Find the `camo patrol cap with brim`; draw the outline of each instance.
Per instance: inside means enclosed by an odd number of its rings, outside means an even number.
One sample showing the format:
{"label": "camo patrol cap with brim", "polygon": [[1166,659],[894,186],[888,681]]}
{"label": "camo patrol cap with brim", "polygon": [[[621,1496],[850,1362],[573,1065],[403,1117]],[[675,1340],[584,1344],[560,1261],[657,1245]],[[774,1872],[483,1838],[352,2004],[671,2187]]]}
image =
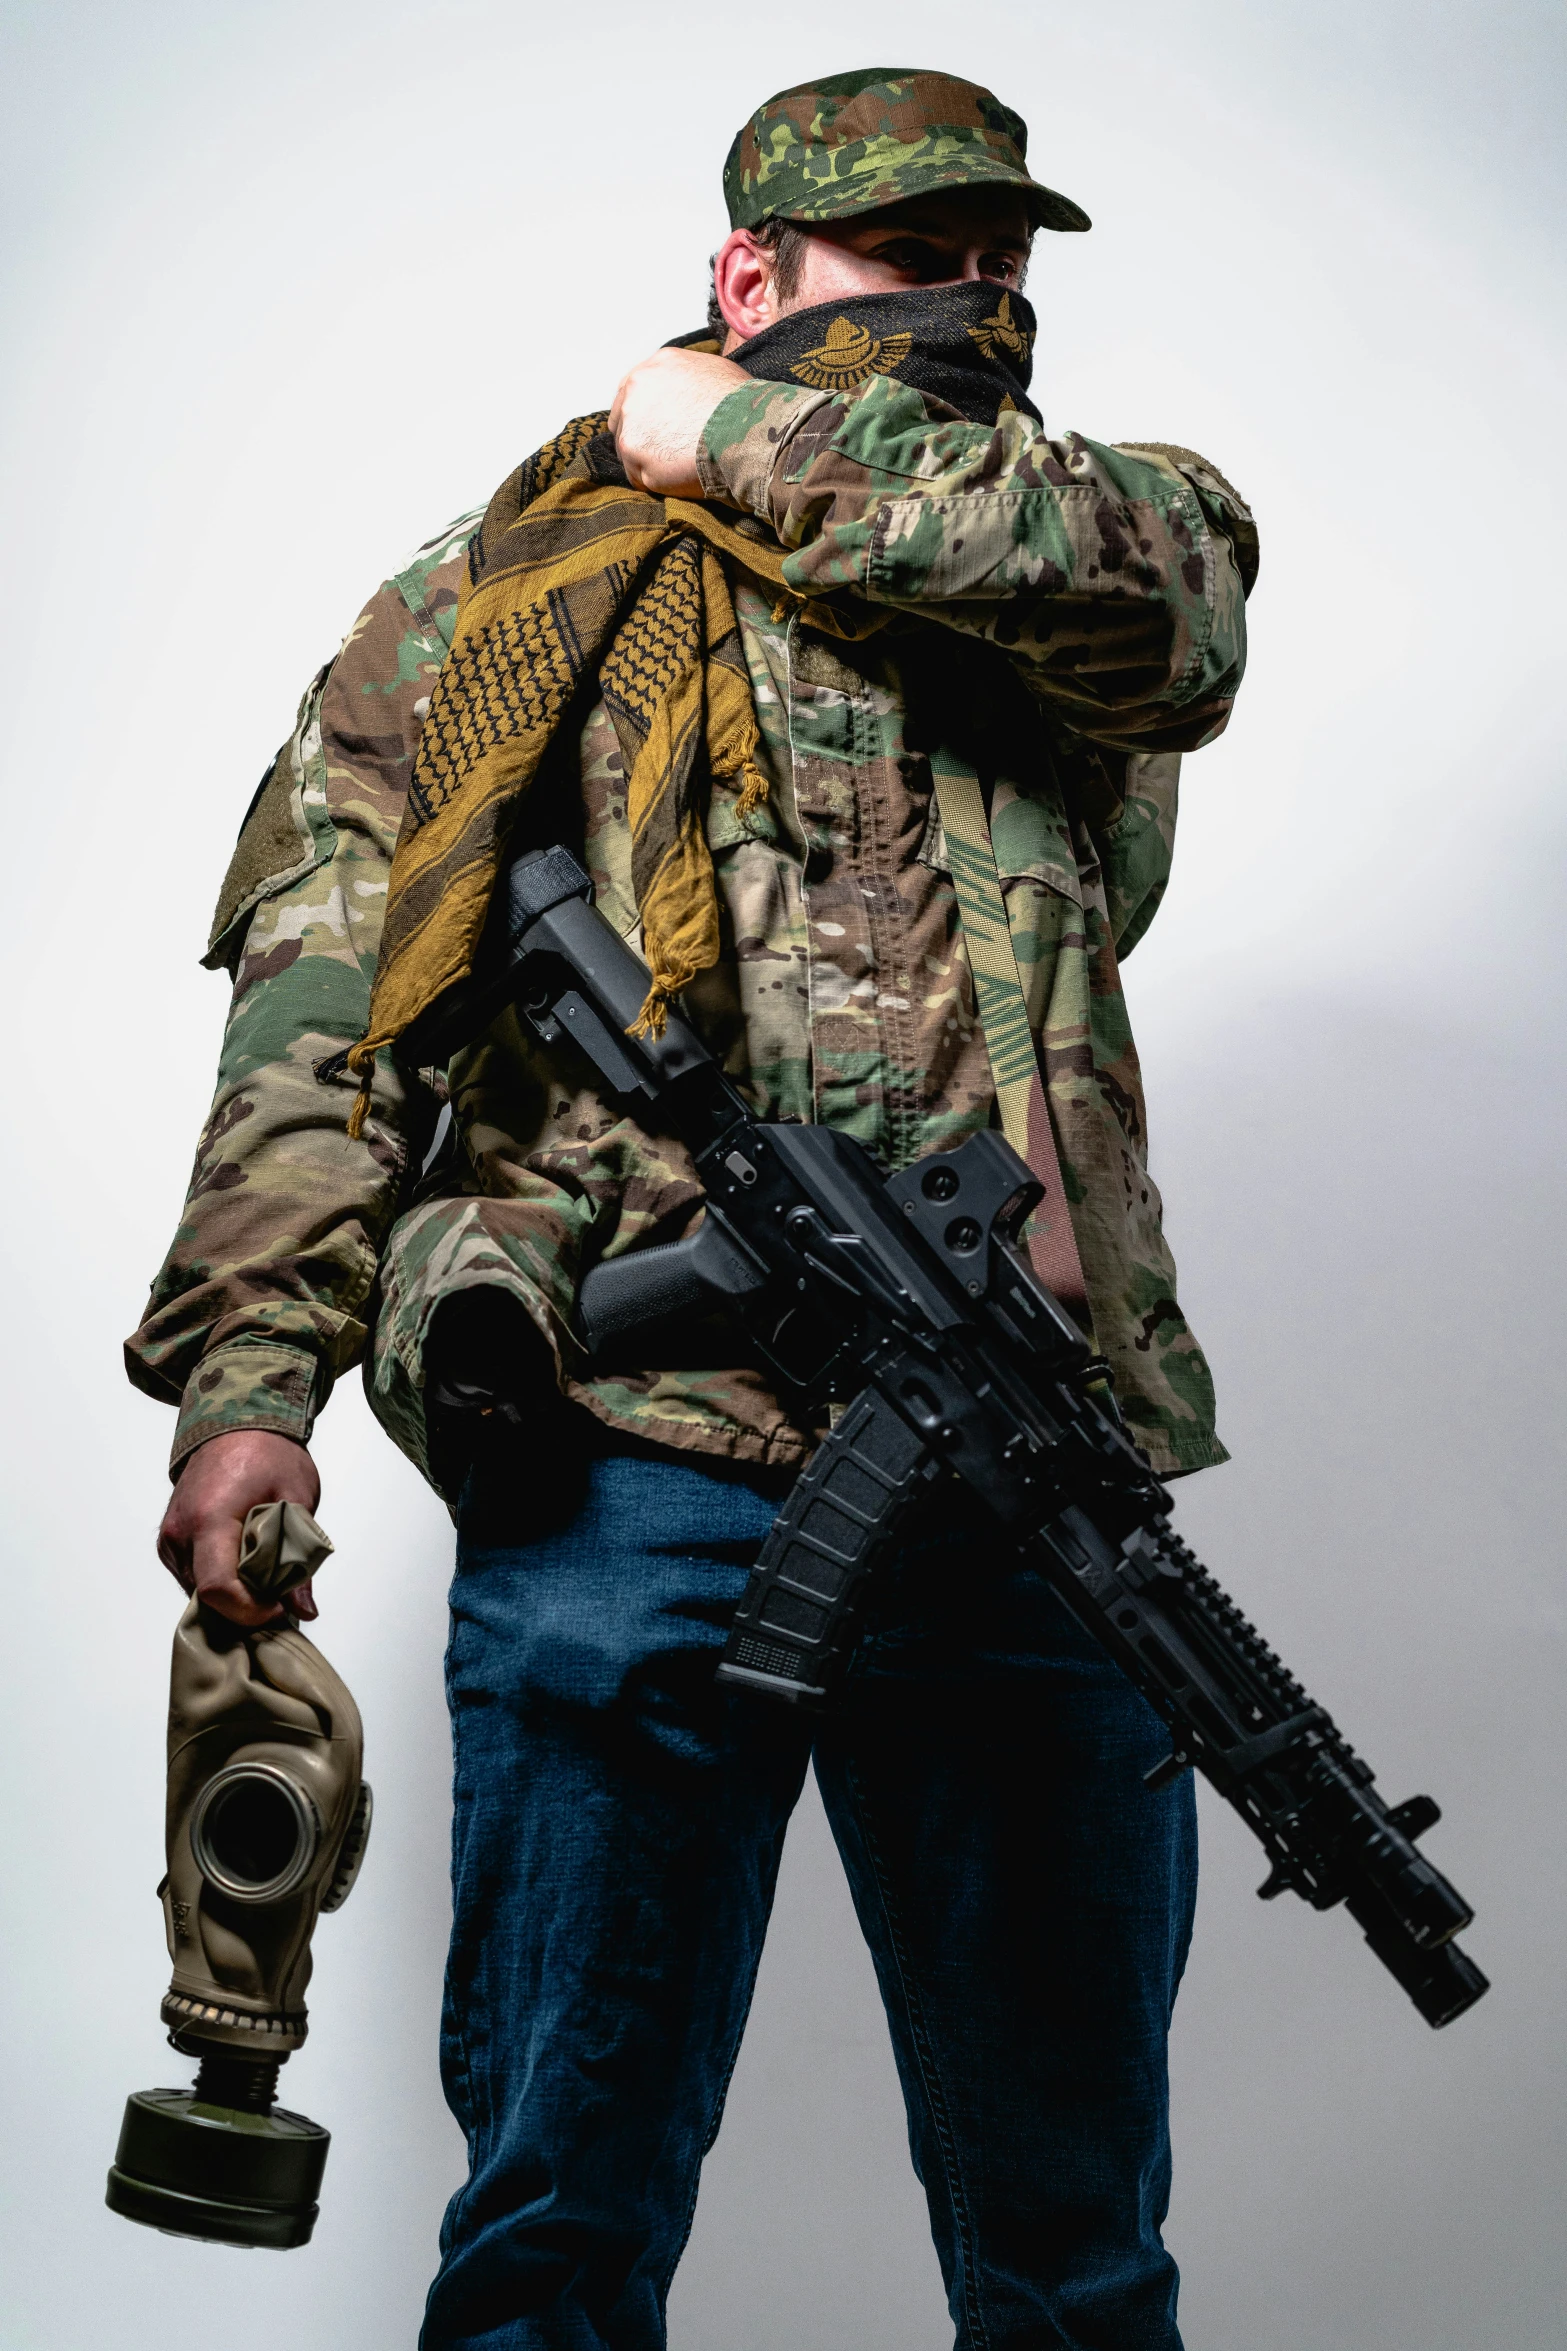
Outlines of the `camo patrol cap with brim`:
{"label": "camo patrol cap with brim", "polygon": [[1081,232],[1092,226],[1086,213],[1064,196],[1032,179],[1026,168],[1027,127],[1021,118],[982,87],[946,74],[910,69],[870,68],[797,86],[770,99],[737,134],[725,163],[724,186],[731,227],[753,229],[772,217],[812,223],[877,209],[937,190],[984,185],[1017,188],[1025,197],[1034,227]]}

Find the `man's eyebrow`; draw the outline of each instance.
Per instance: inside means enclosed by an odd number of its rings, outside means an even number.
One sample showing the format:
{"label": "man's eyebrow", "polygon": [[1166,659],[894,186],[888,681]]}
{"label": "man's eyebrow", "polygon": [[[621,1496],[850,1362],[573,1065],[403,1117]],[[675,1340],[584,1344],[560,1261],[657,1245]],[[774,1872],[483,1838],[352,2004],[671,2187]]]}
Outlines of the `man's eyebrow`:
{"label": "man's eyebrow", "polygon": [[915,216],[910,218],[878,224],[870,230],[872,237],[922,236],[943,233],[939,222],[931,216]]}
{"label": "man's eyebrow", "polygon": [[1027,226],[1011,221],[999,224],[995,219],[953,223],[934,214],[914,214],[905,219],[884,224],[872,231],[873,239],[895,238],[901,236],[978,239],[1022,252],[1028,250],[1033,235]]}

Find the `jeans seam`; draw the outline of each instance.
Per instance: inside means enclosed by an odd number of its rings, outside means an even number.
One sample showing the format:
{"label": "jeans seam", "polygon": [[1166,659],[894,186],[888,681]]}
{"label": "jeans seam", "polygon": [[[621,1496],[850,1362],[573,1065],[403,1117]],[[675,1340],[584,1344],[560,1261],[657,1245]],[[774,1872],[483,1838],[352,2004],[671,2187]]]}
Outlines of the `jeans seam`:
{"label": "jeans seam", "polygon": [[[724,2106],[743,2040],[745,2022],[745,2017],[734,2038],[726,2067],[710,2108],[709,2123],[696,2167],[679,2238],[671,2257],[659,2276],[660,2300],[665,2303],[691,2235],[700,2194],[702,2167],[717,2138]],[[754,1991],[755,1973],[753,1969],[752,1982]],[[746,2007],[746,2018],[749,2014],[749,2000]]]}
{"label": "jeans seam", "polygon": [[661,2298],[666,2301],[676,2272],[689,2242],[699,2199],[703,2164],[716,2142],[728,2093],[737,2064],[750,2014],[766,1935],[758,1945],[750,1973],[749,1986],[722,2076],[709,2108],[709,2116],[678,2243],[660,2281]]}
{"label": "jeans seam", "polygon": [[[457,2193],[459,2200],[471,2189],[476,2147],[480,2129],[479,2104],[466,2026],[468,2002],[452,1995],[449,1981],[455,1952],[449,1944],[447,1963],[447,1984],[448,2004],[454,2020],[453,2033],[460,2061],[462,2092],[469,2121],[463,2129],[469,2157],[469,2176]],[[452,1835],[454,1847],[458,1824],[456,1816],[456,1784],[458,1773],[458,1709],[454,1700],[454,1654],[456,1643],[456,1619],[452,1621],[442,1669],[453,1742],[453,1784],[454,1810]],[[455,1850],[451,1856],[453,1890],[455,1895]],[[454,1919],[453,1945],[456,1940]]]}
{"label": "jeans seam", "polygon": [[875,1835],[857,1767],[852,1761],[846,1764],[845,1777],[870,1860],[898,1977],[920,2075],[943,2164],[946,2186],[956,2221],[962,2272],[961,2298],[964,2324],[972,2351],[989,2351],[990,2340],[980,2307],[977,2241],[953,2126],[883,1856]]}

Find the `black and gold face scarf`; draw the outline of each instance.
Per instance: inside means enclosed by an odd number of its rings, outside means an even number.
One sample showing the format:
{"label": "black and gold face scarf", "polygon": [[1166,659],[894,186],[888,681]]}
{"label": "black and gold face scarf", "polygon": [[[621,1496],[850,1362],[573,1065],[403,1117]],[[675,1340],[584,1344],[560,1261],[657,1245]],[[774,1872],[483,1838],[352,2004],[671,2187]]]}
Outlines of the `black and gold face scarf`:
{"label": "black and gold face scarf", "polygon": [[994,424],[1001,412],[1019,411],[1039,423],[1039,412],[1027,397],[1037,321],[1024,296],[986,279],[851,297],[792,312],[729,354],[752,376],[829,391],[849,391],[876,374],[889,376],[950,406],[971,422]]}

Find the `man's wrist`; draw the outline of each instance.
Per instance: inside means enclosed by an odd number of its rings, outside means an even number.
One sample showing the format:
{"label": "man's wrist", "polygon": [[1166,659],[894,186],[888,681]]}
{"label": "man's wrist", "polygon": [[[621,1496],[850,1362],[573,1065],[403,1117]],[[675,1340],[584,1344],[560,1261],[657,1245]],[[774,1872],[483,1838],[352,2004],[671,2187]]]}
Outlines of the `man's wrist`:
{"label": "man's wrist", "polygon": [[187,1382],[180,1408],[170,1460],[170,1475],[175,1475],[192,1452],[215,1436],[241,1430],[265,1430],[307,1444],[328,1384],[318,1358],[308,1350],[280,1342],[244,1338],[216,1348],[201,1360]]}
{"label": "man's wrist", "polygon": [[696,466],[705,497],[771,521],[771,484],[778,459],[801,422],[829,397],[822,392],[753,378],[724,396],[709,416],[697,451]]}

